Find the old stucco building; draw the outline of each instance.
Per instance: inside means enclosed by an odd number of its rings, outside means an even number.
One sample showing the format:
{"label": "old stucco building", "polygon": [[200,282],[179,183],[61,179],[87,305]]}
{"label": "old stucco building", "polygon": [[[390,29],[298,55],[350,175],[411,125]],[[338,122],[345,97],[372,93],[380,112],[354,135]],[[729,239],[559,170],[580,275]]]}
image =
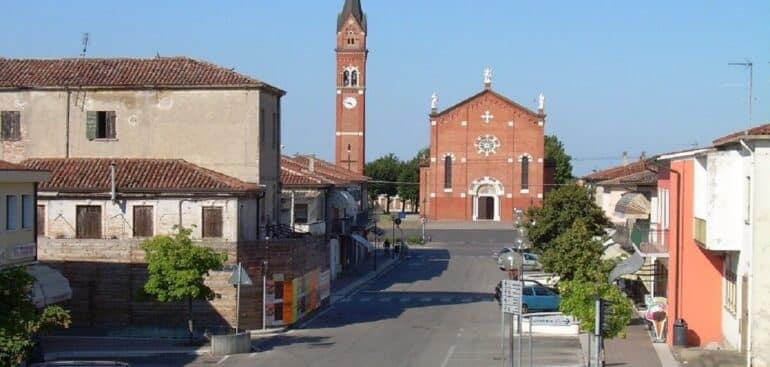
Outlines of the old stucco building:
{"label": "old stucco building", "polygon": [[158,58],[147,59],[0,59],[0,103],[3,131],[0,143],[0,159],[17,163],[28,158],[128,158],[181,159],[265,187],[265,195],[260,214],[260,224],[275,223],[278,217],[281,98],[285,92],[264,82],[206,62],[183,57]]}
{"label": "old stucco building", "polygon": [[430,117],[430,158],[420,169],[420,200],[421,214],[432,220],[495,221],[506,221],[513,219],[513,210],[541,205],[544,192],[544,131],[545,117],[542,96],[539,111],[535,112],[522,106],[492,90],[491,85],[491,70],[486,73],[484,90],[442,111],[437,111],[437,99],[434,95]]}

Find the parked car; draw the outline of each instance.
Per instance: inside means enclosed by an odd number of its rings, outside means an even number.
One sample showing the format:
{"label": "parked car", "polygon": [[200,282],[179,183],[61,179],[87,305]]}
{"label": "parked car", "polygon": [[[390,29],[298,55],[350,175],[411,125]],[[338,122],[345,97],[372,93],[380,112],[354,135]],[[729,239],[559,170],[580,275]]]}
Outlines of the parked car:
{"label": "parked car", "polygon": [[538,255],[528,252],[520,252],[513,248],[507,247],[502,249],[496,253],[498,266],[501,270],[505,270],[502,263],[502,258],[499,256],[510,252],[518,252],[522,257],[523,264],[524,270],[541,270],[542,266],[539,261]]}
{"label": "parked car", "polygon": [[[536,281],[530,280],[524,280],[524,287],[522,291],[522,312],[527,314],[530,310],[541,311],[558,311],[560,304],[560,297],[557,291],[542,284]],[[500,281],[495,288],[495,298],[500,304],[501,300],[502,286],[502,281]]]}

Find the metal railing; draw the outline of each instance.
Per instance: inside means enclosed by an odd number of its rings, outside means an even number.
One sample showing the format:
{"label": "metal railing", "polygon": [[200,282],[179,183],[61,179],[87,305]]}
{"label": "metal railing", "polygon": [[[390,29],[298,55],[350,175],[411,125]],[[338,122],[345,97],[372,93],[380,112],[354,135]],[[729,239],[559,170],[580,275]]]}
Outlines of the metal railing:
{"label": "metal railing", "polygon": [[669,248],[668,247],[668,229],[662,229],[650,228],[642,226],[637,226],[629,227],[620,225],[616,225],[616,232],[613,236],[613,240],[621,245],[624,249],[638,251],[644,256],[667,256]]}

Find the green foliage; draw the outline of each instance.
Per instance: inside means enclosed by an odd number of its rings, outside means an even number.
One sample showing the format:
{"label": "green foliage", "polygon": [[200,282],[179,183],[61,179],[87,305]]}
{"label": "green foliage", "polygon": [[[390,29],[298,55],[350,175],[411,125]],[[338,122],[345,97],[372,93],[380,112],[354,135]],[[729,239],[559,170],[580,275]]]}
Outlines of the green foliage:
{"label": "green foliage", "polygon": [[[392,152],[386,155],[366,164],[365,167],[365,174],[376,181],[388,181],[393,182],[398,181],[398,178],[401,172],[401,162]],[[369,185],[369,193],[371,198],[374,199],[381,194],[386,194],[393,197],[397,192],[397,188],[396,184],[390,183],[373,183]]]}
{"label": "green foliage", "polygon": [[606,266],[601,258],[603,250],[602,244],[594,238],[594,234],[590,232],[586,223],[583,218],[577,218],[569,229],[557,237],[550,245],[543,248],[541,260],[544,271],[558,274],[561,280],[602,281],[606,280]]}
{"label": "green foliage", "polygon": [[163,302],[171,302],[189,299],[213,299],[214,293],[204,283],[204,276],[208,275],[210,270],[221,268],[227,257],[226,254],[221,254],[208,247],[194,245],[190,237],[191,230],[184,228],[175,228],[178,232],[172,236],[165,235],[146,240],[142,245],[146,253],[146,260],[148,264],[149,277],[144,287],[145,292]]}
{"label": "green foliage", "polygon": [[[419,183],[419,165],[422,160],[428,158],[429,154],[429,148],[424,148],[419,151],[415,157],[408,161],[402,163],[401,168],[401,172],[398,177],[398,182]],[[410,200],[419,206],[419,185],[415,184],[405,184],[403,183],[398,185],[397,189],[398,195],[406,200]]]}
{"label": "green foliage", "polygon": [[603,299],[611,302],[608,322],[609,328],[605,336],[611,338],[618,336],[625,337],[625,327],[630,322],[633,310],[630,300],[616,287],[606,282],[595,282],[576,280],[560,282],[559,286],[561,297],[560,312],[573,316],[580,321],[580,330],[587,332],[593,332],[595,319],[595,298],[597,294]]}
{"label": "green foliage", "polygon": [[545,197],[543,208],[530,208],[527,213],[529,220],[525,224],[529,240],[535,248],[541,251],[550,245],[561,235],[573,226],[573,222],[579,218],[582,219],[588,232],[592,236],[603,236],[605,233],[603,229],[609,223],[602,210],[594,202],[585,188],[576,184],[569,184],[555,188]]}
{"label": "green foliage", "polygon": [[554,184],[561,185],[571,182],[573,178],[572,174],[571,155],[566,154],[563,143],[554,135],[545,136],[545,155],[546,159],[555,162]]}
{"label": "green foliage", "polygon": [[50,306],[45,308],[42,313],[38,313],[30,297],[30,290],[35,280],[22,268],[15,268],[0,272],[0,366],[15,366],[24,361],[34,346],[33,336],[38,332],[44,331],[56,327],[70,327],[70,317],[69,312],[58,306]]}

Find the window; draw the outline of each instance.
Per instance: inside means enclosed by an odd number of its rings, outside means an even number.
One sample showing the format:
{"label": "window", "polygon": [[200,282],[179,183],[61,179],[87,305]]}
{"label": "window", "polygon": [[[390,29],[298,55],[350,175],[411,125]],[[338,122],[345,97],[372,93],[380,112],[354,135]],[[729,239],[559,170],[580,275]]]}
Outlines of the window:
{"label": "window", "polygon": [[284,289],[284,285],[283,281],[274,281],[274,299],[278,300],[282,300],[283,298]]}
{"label": "window", "polygon": [[522,289],[523,296],[532,296],[533,294],[533,287],[531,286],[527,286]]}
{"label": "window", "polygon": [[5,229],[9,231],[16,230],[18,229],[19,222],[18,213],[18,196],[8,195],[6,198],[6,224]]}
{"label": "window", "polygon": [[347,87],[350,86],[350,73],[348,70],[344,70],[343,73],[343,86]]}
{"label": "window", "polygon": [[102,139],[116,139],[116,115],[115,111],[87,111],[87,137],[89,140]]}
{"label": "window", "polygon": [[34,224],[34,215],[33,211],[34,207],[34,201],[32,195],[22,195],[22,229],[32,229]]}
{"label": "window", "polygon": [[83,239],[97,239],[102,238],[102,215],[100,206],[76,206],[76,238]]}
{"label": "window", "polygon": [[45,236],[45,223],[46,225],[45,216],[45,206],[41,205],[37,205],[36,213],[37,227],[37,236]]}
{"label": "window", "polygon": [[444,159],[444,188],[447,189],[451,189],[452,187],[452,157],[447,155]]}
{"label": "window", "polygon": [[7,141],[13,141],[21,139],[20,128],[20,111],[2,111],[0,114],[0,123],[1,127],[0,132],[0,140]]}
{"label": "window", "polygon": [[523,156],[521,159],[521,190],[528,190],[529,188],[529,168],[530,158],[527,156]]}
{"label": "window", "polygon": [[736,284],[737,262],[734,254],[726,256],[724,275],[724,306],[726,310],[734,315],[736,314],[737,306],[737,288]]}
{"label": "window", "polygon": [[222,207],[203,207],[203,218],[202,234],[203,238],[221,238],[223,233],[222,222]]}
{"label": "window", "polygon": [[548,296],[552,295],[552,293],[548,288],[541,286],[535,286],[534,288],[534,292],[536,296]]}
{"label": "window", "polygon": [[358,86],[358,72],[357,70],[353,70],[351,73],[351,86],[355,87]]}
{"label": "window", "polygon": [[347,36],[347,44],[350,45],[355,45],[355,35],[353,31],[348,31]]}
{"label": "window", "polygon": [[304,224],[308,223],[308,204],[295,204],[294,207],[294,223],[300,224]]}
{"label": "window", "polygon": [[282,321],[283,319],[283,304],[282,302],[280,303],[275,303],[274,306],[274,321]]}
{"label": "window", "polygon": [[151,237],[154,235],[153,206],[133,206],[133,237]]}

